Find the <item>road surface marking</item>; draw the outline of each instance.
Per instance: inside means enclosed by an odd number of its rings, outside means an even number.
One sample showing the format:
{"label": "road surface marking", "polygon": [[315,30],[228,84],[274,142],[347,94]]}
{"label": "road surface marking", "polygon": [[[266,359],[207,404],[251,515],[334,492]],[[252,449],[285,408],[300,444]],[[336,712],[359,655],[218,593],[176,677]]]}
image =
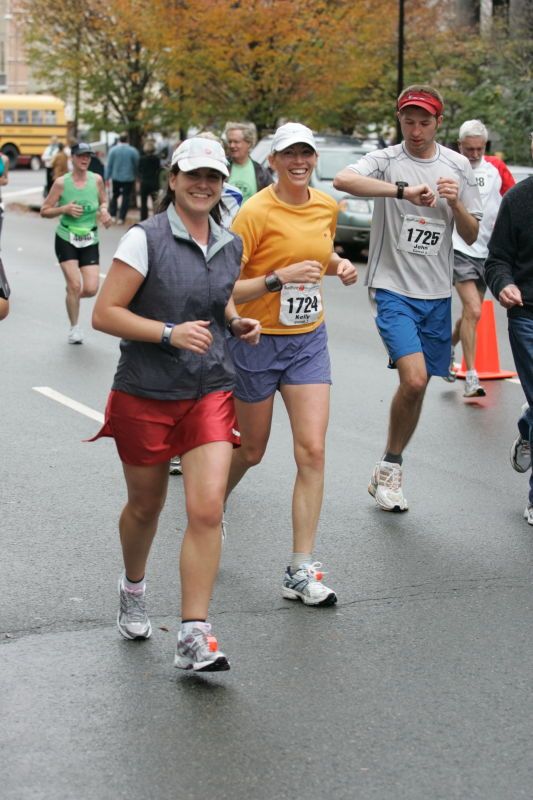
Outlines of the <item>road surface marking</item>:
{"label": "road surface marking", "polygon": [[43,186],[39,187],[22,190],[18,190],[13,192],[2,192],[2,196],[4,200],[9,200],[14,198],[20,196],[37,193],[40,192],[42,196]]}
{"label": "road surface marking", "polygon": [[34,391],[39,393],[84,415],[101,423],[104,423],[104,415],[97,411],[77,401],[72,399],[49,387],[32,387]]}

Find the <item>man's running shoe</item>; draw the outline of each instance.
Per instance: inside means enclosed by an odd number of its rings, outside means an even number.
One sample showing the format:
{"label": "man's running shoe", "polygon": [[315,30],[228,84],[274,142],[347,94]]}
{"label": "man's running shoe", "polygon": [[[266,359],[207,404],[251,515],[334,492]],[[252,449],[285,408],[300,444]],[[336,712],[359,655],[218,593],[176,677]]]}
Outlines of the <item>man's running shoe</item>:
{"label": "man's running shoe", "polygon": [[152,632],[151,624],[146,611],[145,600],[145,591],[132,592],[125,589],[123,585],[123,576],[121,575],[119,579],[118,586],[120,605],[117,617],[117,623],[118,629],[122,636],[127,639],[146,639],[150,637]]}
{"label": "man's running shoe", "polygon": [[450,382],[455,382],[457,377],[455,366],[455,354],[453,346],[451,352],[450,362],[447,375],[442,376],[445,381]]}
{"label": "man's running shoe", "polygon": [[402,512],[408,510],[408,505],[402,490],[402,468],[399,464],[391,462],[380,461],[375,466],[368,489],[369,493],[374,497],[378,506],[382,509],[386,511]]}
{"label": "man's running shoe", "polygon": [[468,398],[475,397],[481,397],[486,395],[486,391],[481,385],[478,378],[477,373],[471,376],[467,375],[465,379],[465,388],[463,396]]}
{"label": "man's running shoe", "polygon": [[323,585],[321,581],[324,573],[320,569],[322,565],[319,561],[311,564],[302,564],[296,571],[292,572],[291,568],[287,567],[283,580],[282,594],[285,599],[296,600],[301,600],[305,605],[316,606],[329,606],[337,603],[337,597],[334,591]]}
{"label": "man's running shoe", "polygon": [[533,525],[533,504],[529,503],[524,512],[524,517],[527,521],[529,525]]}
{"label": "man's running shoe", "polygon": [[180,669],[204,672],[225,671],[230,669],[230,664],[225,654],[218,650],[218,644],[216,638],[211,635],[211,624],[199,622],[186,633],[181,628],[178,634],[176,653],[173,666]]}
{"label": "man's running shoe", "polygon": [[71,344],[83,344],[83,334],[82,330],[79,325],[71,326],[68,337],[68,342]]}
{"label": "man's running shoe", "polygon": [[170,458],[169,471],[169,475],[182,475],[183,471],[181,464],[181,459],[179,455]]}
{"label": "man's running shoe", "polygon": [[510,458],[511,464],[514,470],[520,473],[525,473],[531,466],[531,453],[530,442],[524,439],[519,435],[515,440],[512,445],[510,453]]}

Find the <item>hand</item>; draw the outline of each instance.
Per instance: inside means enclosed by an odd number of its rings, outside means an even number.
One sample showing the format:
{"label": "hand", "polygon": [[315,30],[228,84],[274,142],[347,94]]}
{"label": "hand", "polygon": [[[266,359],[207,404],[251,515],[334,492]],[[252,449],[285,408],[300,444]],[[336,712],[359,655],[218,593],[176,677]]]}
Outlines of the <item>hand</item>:
{"label": "hand", "polygon": [[420,184],[422,185],[408,186],[404,188],[404,198],[417,206],[436,207],[437,199],[435,194],[427,184]]}
{"label": "hand", "polygon": [[213,340],[212,334],[208,329],[211,322],[204,320],[198,320],[175,325],[170,336],[170,344],[174,347],[189,350],[198,354],[203,354],[207,352]]}
{"label": "hand", "polygon": [[71,202],[65,206],[65,213],[68,215],[76,218],[81,216],[83,213],[83,206],[80,205],[74,202]]}
{"label": "hand", "polygon": [[357,269],[353,263],[347,259],[341,259],[337,266],[337,275],[345,286],[355,284],[358,277]]}
{"label": "hand", "polygon": [[261,326],[259,321],[251,318],[239,318],[233,320],[231,328],[234,336],[251,345],[257,345],[259,342],[261,331]]}
{"label": "hand", "polygon": [[283,284],[287,283],[298,282],[315,284],[320,282],[322,273],[322,263],[312,260],[305,260],[280,269],[275,270]]}
{"label": "hand", "polygon": [[459,184],[455,179],[449,178],[439,178],[437,181],[437,189],[439,197],[446,200],[451,208],[456,205],[458,200]]}
{"label": "hand", "polygon": [[100,219],[105,228],[109,228],[110,227],[112,223],[112,219],[108,211],[106,210],[100,212]]}
{"label": "hand", "polygon": [[513,284],[509,284],[502,289],[499,294],[499,303],[505,308],[511,308],[516,305],[523,306],[523,302],[521,293],[518,287]]}

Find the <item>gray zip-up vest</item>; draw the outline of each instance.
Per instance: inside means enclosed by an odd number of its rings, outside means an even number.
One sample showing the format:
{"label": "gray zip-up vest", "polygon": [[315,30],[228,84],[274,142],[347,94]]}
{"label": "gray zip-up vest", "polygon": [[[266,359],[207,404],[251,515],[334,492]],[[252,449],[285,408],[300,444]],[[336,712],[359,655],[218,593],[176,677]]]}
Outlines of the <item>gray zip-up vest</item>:
{"label": "gray zip-up vest", "polygon": [[229,391],[233,389],[235,371],[224,340],[226,332],[224,311],[240,272],[242,245],[240,238],[219,227],[211,218],[207,257],[190,236],[172,206],[164,213],[160,213],[141,223],[146,235],[148,250],[148,274],[129,306],[131,311],[146,318],[177,324],[195,320],[210,320],[213,341],[208,351],[203,355],[161,344],[124,340],[120,342],[121,355],[112,388],[137,396],[165,400],[194,399],[216,391]]}

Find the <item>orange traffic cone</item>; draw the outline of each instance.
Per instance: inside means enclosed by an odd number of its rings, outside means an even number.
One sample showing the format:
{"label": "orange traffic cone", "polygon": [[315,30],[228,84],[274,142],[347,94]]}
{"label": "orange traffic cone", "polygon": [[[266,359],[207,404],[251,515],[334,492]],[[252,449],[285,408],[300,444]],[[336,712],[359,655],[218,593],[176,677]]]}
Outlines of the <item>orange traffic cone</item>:
{"label": "orange traffic cone", "polygon": [[[481,380],[510,378],[515,376],[517,372],[505,371],[500,369],[493,302],[485,299],[482,306],[482,313],[477,329],[477,341],[475,362],[474,367]],[[466,364],[463,356],[461,367],[456,374],[458,378],[466,378]]]}

